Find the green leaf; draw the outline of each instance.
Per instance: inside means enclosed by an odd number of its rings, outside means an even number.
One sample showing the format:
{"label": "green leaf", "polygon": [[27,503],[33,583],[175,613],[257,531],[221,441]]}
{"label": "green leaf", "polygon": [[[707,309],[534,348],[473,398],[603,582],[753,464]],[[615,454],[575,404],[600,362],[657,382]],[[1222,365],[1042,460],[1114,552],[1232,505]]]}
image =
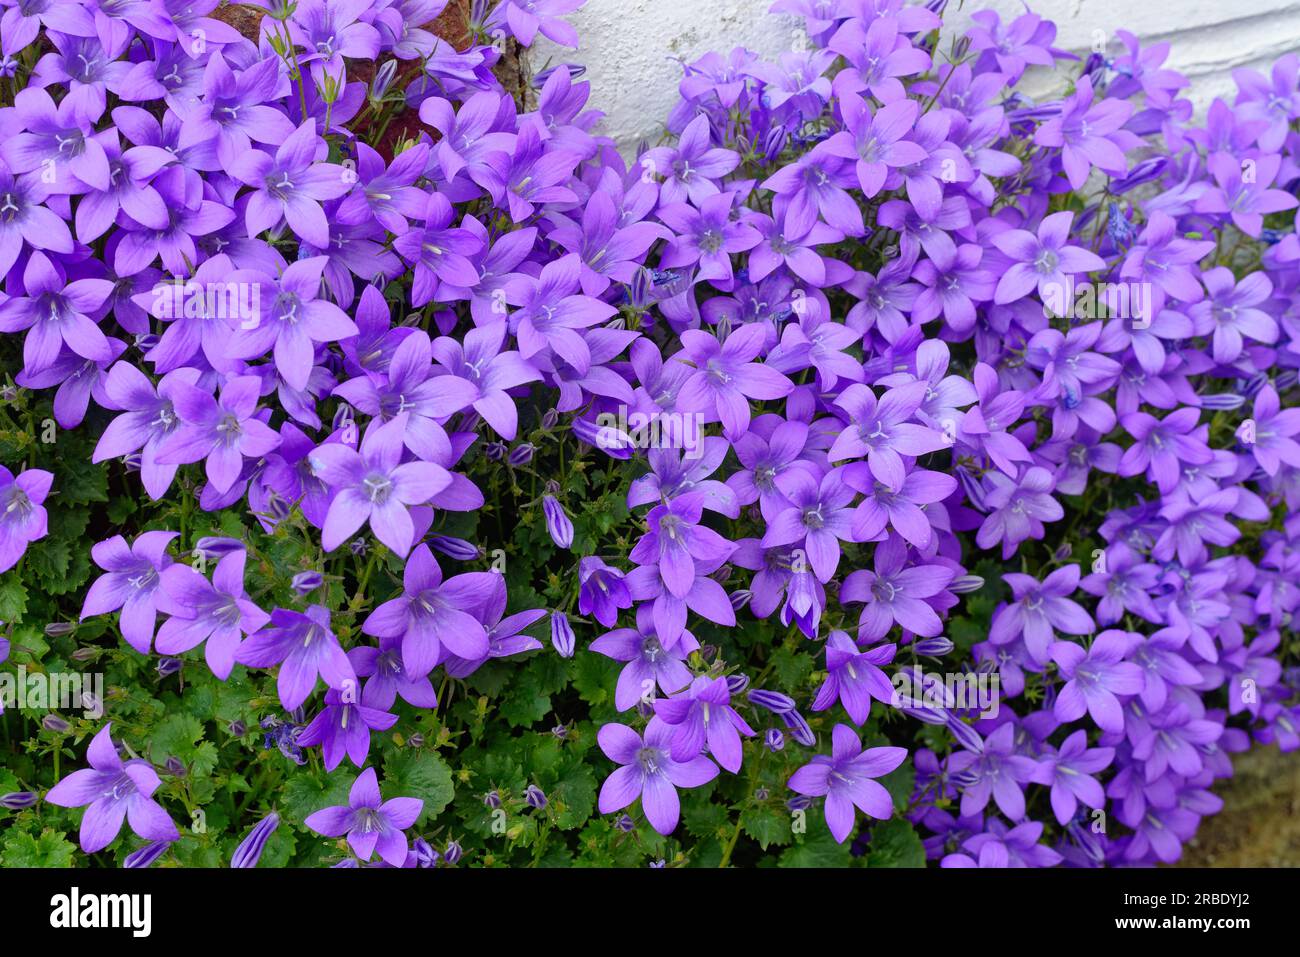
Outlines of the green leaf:
{"label": "green leaf", "polygon": [[579,826],[591,817],[595,806],[596,786],[594,775],[587,767],[578,766],[561,780],[553,789],[551,795],[552,802],[558,809],[562,804],[563,808],[556,815],[556,827],[566,830]]}
{"label": "green leaf", "polygon": [[788,844],[792,841],[791,821],[789,812],[772,807],[765,806],[748,809],[741,814],[740,821],[744,833],[758,842],[762,850],[766,851],[773,844],[781,845]]}
{"label": "green leaf", "polygon": [[404,750],[385,758],[383,788],[386,799],[399,796],[419,798],[424,802],[421,820],[429,820],[436,816],[452,801],[455,791],[450,767],[436,753]]}
{"label": "green leaf", "polygon": [[873,826],[866,862],[867,867],[920,868],[925,866],[926,859],[923,843],[910,824],[903,818],[893,818]]}
{"label": "green leaf", "polygon": [[67,868],[72,866],[75,846],[66,840],[64,834],[45,828],[37,838],[25,832],[12,833],[4,842],[4,852],[0,856],[0,862],[7,868]]}
{"label": "green leaf", "polygon": [[290,776],[281,793],[281,805],[285,816],[292,820],[301,821],[311,814],[326,807],[347,805],[350,788],[356,776],[348,773],[337,773],[320,778],[300,771]]}
{"label": "green leaf", "polygon": [[852,863],[849,840],[841,844],[835,841],[819,814],[815,818],[811,808],[807,813],[808,832],[803,839],[782,853],[779,862],[780,867],[807,868],[846,867]]}
{"label": "green leaf", "polygon": [[203,723],[191,714],[175,713],[170,715],[157,725],[149,741],[150,752],[153,756],[156,763],[162,764],[168,757],[177,757],[188,764],[196,753],[196,745],[203,736]]}
{"label": "green leaf", "polygon": [[0,583],[0,621],[8,623],[21,621],[26,612],[28,593],[18,574],[12,574]]}

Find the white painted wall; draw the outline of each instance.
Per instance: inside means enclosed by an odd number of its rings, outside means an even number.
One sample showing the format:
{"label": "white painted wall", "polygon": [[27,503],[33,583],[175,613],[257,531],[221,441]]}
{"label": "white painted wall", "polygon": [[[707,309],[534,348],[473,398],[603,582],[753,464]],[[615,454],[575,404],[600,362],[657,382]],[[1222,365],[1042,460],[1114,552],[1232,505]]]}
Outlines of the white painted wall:
{"label": "white painted wall", "polygon": [[[674,58],[690,61],[712,49],[725,53],[739,44],[770,58],[789,48],[795,35],[793,19],[766,13],[772,0],[587,0],[585,6],[568,17],[577,29],[582,45],[578,51],[566,50],[543,41],[531,54],[538,70],[550,62],[581,62],[594,89],[590,105],[607,113],[598,131],[614,137],[626,153],[642,138],[654,140],[662,130],[662,121],[676,100],[681,68]],[[1232,92],[1231,70],[1242,65],[1263,69],[1281,54],[1300,50],[1300,0],[1029,0],[1030,8],[1058,24],[1058,47],[1086,53],[1098,28],[1109,34],[1124,28],[1150,42],[1169,41],[1173,47],[1166,65],[1184,72],[1194,83],[1189,97],[1201,108],[1216,96]],[[1005,23],[1023,10],[1020,0],[952,0],[947,20],[954,29],[965,27],[971,11],[990,8],[999,11]],[[1051,86],[1029,74],[1023,82],[1029,94],[1042,94]]]}

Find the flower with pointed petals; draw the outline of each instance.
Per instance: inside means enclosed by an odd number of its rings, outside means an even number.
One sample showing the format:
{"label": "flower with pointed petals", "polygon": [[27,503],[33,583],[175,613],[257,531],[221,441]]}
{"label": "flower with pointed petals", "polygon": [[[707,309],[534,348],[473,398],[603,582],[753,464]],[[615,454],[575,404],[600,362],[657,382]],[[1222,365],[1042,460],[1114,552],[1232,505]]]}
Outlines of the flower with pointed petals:
{"label": "flower with pointed petals", "polygon": [[1051,657],[1067,680],[1056,700],[1053,711],[1057,719],[1063,722],[1075,721],[1087,712],[1102,731],[1121,732],[1124,728],[1124,715],[1119,696],[1129,697],[1141,693],[1144,686],[1144,674],[1137,665],[1125,660],[1136,648],[1135,635],[1117,630],[1108,630],[1100,633],[1087,650],[1074,642],[1058,641],[1051,647]]}
{"label": "flower with pointed petals", "polygon": [[172,563],[165,550],[178,533],[167,531],[148,531],[138,536],[130,546],[121,535],[114,536],[92,546],[91,555],[97,565],[104,570],[87,592],[80,615],[81,619],[121,609],[119,623],[123,637],[139,653],[148,654],[154,638],[161,574]]}
{"label": "flower with pointed petals", "polygon": [[372,766],[361,772],[350,789],[348,806],[328,807],[307,816],[303,823],[312,830],[327,837],[338,837],[346,834],[349,845],[362,861],[369,861],[377,850],[381,860],[395,867],[401,867],[406,861],[409,843],[404,831],[416,822],[423,810],[423,801],[417,798],[399,797],[383,801],[375,770]]}
{"label": "flower with pointed petals", "polygon": [[600,636],[590,643],[589,650],[624,663],[615,687],[615,707],[620,711],[626,711],[642,701],[655,699],[655,686],[666,695],[676,694],[690,685],[693,677],[683,660],[700,645],[689,632],[685,632],[674,646],[666,649],[656,635],[651,607],[643,603],[636,608],[636,628],[615,629]]}
{"label": "flower with pointed petals", "polygon": [[110,736],[111,721],[95,735],[87,751],[87,758],[91,767],[78,770],[67,776],[45,795],[45,802],[63,807],[87,806],[80,827],[80,845],[85,853],[94,853],[109,845],[117,836],[125,819],[136,834],[150,841],[174,841],[181,837],[172,820],[152,796],[162,782],[149,762],[139,759],[122,761]]}
{"label": "flower with pointed petals", "polygon": [[264,422],[270,412],[259,413],[257,406],[262,381],[256,376],[236,376],[226,380],[218,399],[201,389],[182,381],[173,385],[170,396],[181,425],[158,445],[156,460],[162,465],[191,463],[206,459],[205,471],[216,492],[225,493],[239,480],[245,457],[258,458],[270,452],[279,445],[281,437]]}
{"label": "flower with pointed petals", "polygon": [[789,379],[769,366],[756,360],[764,345],[766,333],[761,325],[751,324],[733,330],[722,343],[714,336],[701,330],[687,330],[681,334],[683,349],[675,357],[678,361],[693,365],[694,369],[680,389],[677,398],[679,408],[713,411],[722,422],[726,437],[733,442],[747,430],[751,417],[749,399],[768,400],[783,398],[791,393],[794,387]]}
{"label": "flower with pointed petals", "polygon": [[869,718],[872,698],[889,705],[894,697],[892,683],[879,666],[891,663],[897,646],[890,644],[880,645],[863,652],[846,632],[835,630],[828,635],[826,647],[827,677],[821,686],[811,707],[814,712],[828,710],[838,699],[855,725],[860,726]]}
{"label": "flower with pointed petals", "polygon": [[350,539],[367,521],[378,539],[400,556],[406,557],[416,535],[408,507],[426,503],[450,485],[452,480],[446,469],[433,463],[420,461],[402,464],[403,438],[407,425],[407,414],[403,412],[386,424],[371,423],[362,439],[359,452],[343,444],[325,444],[317,448],[310,457],[315,474],[337,490],[326,517],[322,537],[322,545],[326,551],[332,551]]}
{"label": "flower with pointed petals", "polygon": [[43,504],[49,493],[54,477],[50,472],[39,469],[27,469],[15,476],[5,466],[0,466],[0,573],[6,572],[18,562],[29,544],[47,535],[47,513]]}
{"label": "flower with pointed petals", "polygon": [[319,674],[329,688],[356,690],[356,676],[352,666],[331,629],[329,611],[322,606],[312,605],[303,613],[277,608],[270,615],[270,627],[254,634],[240,645],[235,654],[235,660],[249,667],[264,668],[280,665],[277,683],[281,703],[288,712],[297,708],[312,694]]}
{"label": "flower with pointed petals", "polygon": [[31,373],[42,371],[55,363],[63,346],[86,359],[103,362],[113,361],[114,354],[105,335],[92,316],[113,290],[108,280],[87,278],[68,282],[64,268],[37,250],[28,259],[22,275],[23,296],[15,296],[0,304],[0,331],[10,333],[28,330],[23,349],[24,367]]}
{"label": "flower with pointed petals", "polygon": [[352,684],[342,691],[331,688],[326,693],[323,709],[297,734],[296,743],[301,746],[321,745],[324,769],[331,772],[341,763],[345,754],[358,769],[364,765],[370,748],[372,731],[386,731],[397,722],[397,715],[359,704],[354,678]]}
{"label": "flower with pointed petals", "polygon": [[694,679],[688,688],[670,698],[660,698],[653,701],[656,717],[674,728],[670,749],[672,759],[680,763],[692,760],[707,747],[709,755],[722,767],[732,773],[739,773],[742,761],[742,736],[751,737],[756,733],[730,704],[730,691],[726,677],[709,678],[702,675]]}
{"label": "flower with pointed petals", "polygon": [[412,553],[403,571],[403,593],[373,609],[361,628],[367,634],[383,638],[402,637],[402,663],[410,676],[426,676],[445,653],[472,660],[487,656],[489,643],[484,625],[469,610],[488,601],[500,578],[489,572],[472,572],[443,579],[441,569],[428,546],[422,543]]}
{"label": "flower with pointed petals", "polygon": [[283,218],[300,238],[321,249],[330,245],[330,226],[320,202],[339,198],[351,190],[356,178],[342,166],[316,162],[320,141],[317,135],[315,120],[309,118],[281,143],[274,156],[253,148],[235,157],[229,168],[230,176],[253,188],[245,208],[245,223],[250,238],[277,226]]}
{"label": "flower with pointed petals", "polygon": [[847,725],[837,724],[832,733],[832,755],[818,755],[794,773],[787,784],[791,790],[810,797],[825,796],[824,816],[834,840],[842,844],[853,831],[855,807],[872,818],[887,820],[893,813],[893,800],[883,786],[874,780],[895,770],[907,757],[906,749],[898,747],[880,747],[863,750],[858,734]]}
{"label": "flower with pointed petals", "polygon": [[675,761],[670,753],[675,729],[656,717],[647,727],[644,738],[626,725],[613,723],[602,726],[596,738],[605,756],[620,766],[603,782],[598,801],[599,813],[606,814],[621,810],[640,798],[646,818],[658,833],[668,835],[676,828],[680,814],[680,803],[676,789],[702,786],[717,777],[718,767],[702,754],[684,762]]}
{"label": "flower with pointed petals", "polygon": [[246,554],[242,549],[228,554],[217,563],[211,582],[188,565],[172,564],[162,571],[158,607],[171,616],[158,631],[155,648],[161,655],[179,655],[205,641],[205,658],[213,673],[223,681],[227,678],[235,662],[242,634],[253,634],[270,620],[269,616],[249,599],[244,589]]}

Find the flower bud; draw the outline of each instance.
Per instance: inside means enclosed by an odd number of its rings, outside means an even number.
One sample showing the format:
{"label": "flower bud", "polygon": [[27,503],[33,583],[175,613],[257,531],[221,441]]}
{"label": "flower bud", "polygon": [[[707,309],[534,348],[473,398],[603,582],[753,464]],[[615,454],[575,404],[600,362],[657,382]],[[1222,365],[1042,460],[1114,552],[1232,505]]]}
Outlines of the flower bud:
{"label": "flower bud", "polygon": [[804,717],[795,710],[780,713],[780,717],[790,731],[793,739],[798,743],[806,747],[816,747],[817,739]]}
{"label": "flower bud", "polygon": [[547,530],[554,543],[560,548],[569,549],[573,543],[574,527],[571,521],[558,501],[552,495],[548,494],[543,496],[542,504]]}
{"label": "flower bud", "polygon": [[765,746],[773,753],[779,752],[783,750],[785,743],[784,735],[779,728],[769,728],[766,732],[764,738]]}
{"label": "flower bud", "polygon": [[524,443],[520,444],[510,451],[507,460],[511,466],[517,467],[525,465],[532,461],[535,451],[535,447],[530,443]]}
{"label": "flower bud", "polygon": [[576,640],[575,634],[566,615],[561,612],[554,612],[551,617],[550,623],[551,627],[551,642],[556,651],[564,658],[570,658],[574,655]]}
{"label": "flower bud", "polygon": [[954,647],[953,641],[943,636],[928,638],[915,642],[914,649],[918,654],[933,657],[942,657],[950,653]]}
{"label": "flower bud", "polygon": [[427,538],[428,545],[436,551],[461,561],[472,561],[480,557],[480,549],[474,544],[464,539],[441,535],[432,535]]}
{"label": "flower bud", "polygon": [[525,802],[531,807],[535,809],[543,809],[547,806],[549,802],[544,792],[537,785],[530,784],[525,791]]}
{"label": "flower bud", "polygon": [[947,590],[953,594],[967,594],[976,592],[984,587],[985,581],[981,576],[969,574],[956,577],[949,584]]}
{"label": "flower bud", "polygon": [[248,869],[255,867],[265,847],[266,842],[279,826],[280,820],[277,813],[272,812],[258,823],[236,849],[230,861],[231,868]]}
{"label": "flower bud", "polygon": [[790,697],[779,692],[760,689],[752,689],[747,692],[746,697],[751,703],[778,714],[795,710],[796,702]]}
{"label": "flower bud", "polygon": [[143,869],[150,866],[170,848],[172,841],[161,840],[151,843],[127,856],[123,861],[123,867],[130,869]]}
{"label": "flower bud", "polygon": [[57,715],[53,714],[47,714],[41,721],[42,728],[48,731],[61,734],[70,731],[71,727],[69,722]]}
{"label": "flower bud", "polygon": [[322,585],[324,580],[322,573],[317,571],[304,571],[293,576],[291,586],[296,593],[305,596]]}
{"label": "flower bud", "polygon": [[19,791],[0,795],[0,806],[9,810],[20,810],[34,806],[40,800],[35,792],[27,791]]}
{"label": "flower bud", "polygon": [[53,622],[46,625],[44,629],[44,634],[48,637],[59,637],[67,635],[73,632],[76,627],[75,623],[67,622]]}
{"label": "flower bud", "polygon": [[220,536],[206,536],[199,539],[195,546],[195,552],[211,557],[217,557],[245,550],[245,544],[238,539]]}
{"label": "flower bud", "polygon": [[460,843],[456,841],[451,841],[446,846],[443,853],[443,857],[447,863],[454,865],[460,861],[463,855],[463,849]]}

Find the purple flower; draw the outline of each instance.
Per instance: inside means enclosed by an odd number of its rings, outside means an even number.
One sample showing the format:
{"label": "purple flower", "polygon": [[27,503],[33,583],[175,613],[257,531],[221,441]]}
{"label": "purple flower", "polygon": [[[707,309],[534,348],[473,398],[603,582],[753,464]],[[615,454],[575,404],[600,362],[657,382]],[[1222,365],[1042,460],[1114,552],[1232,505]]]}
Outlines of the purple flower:
{"label": "purple flower", "polygon": [[1083,608],[1069,597],[1079,586],[1081,572],[1078,564],[1070,564],[1052,572],[1041,582],[1029,575],[1014,573],[1003,574],[1003,579],[1011,587],[1014,600],[996,611],[989,628],[989,640],[995,645],[1004,645],[1021,637],[1033,660],[1039,664],[1046,664],[1056,638],[1054,628],[1071,635],[1089,635],[1096,629],[1093,620]]}
{"label": "purple flower", "polygon": [[1143,672],[1137,665],[1125,660],[1135,648],[1134,635],[1116,630],[1109,630],[1100,633],[1087,650],[1074,642],[1058,641],[1052,646],[1051,657],[1067,680],[1055,702],[1054,715],[1062,722],[1075,721],[1087,712],[1102,731],[1121,732],[1124,728],[1124,716],[1119,697],[1137,695],[1143,690],[1144,682]]}
{"label": "purple flower", "polygon": [[359,452],[343,444],[322,444],[309,457],[315,474],[338,490],[328,509],[322,535],[322,547],[328,552],[338,548],[368,522],[376,537],[401,557],[406,557],[416,535],[408,507],[426,503],[452,483],[451,475],[439,465],[423,461],[400,464],[409,414],[403,412],[384,425],[373,420],[363,436]]}
{"label": "purple flower", "polygon": [[18,562],[31,542],[41,539],[47,534],[47,512],[43,505],[50,491],[54,476],[50,472],[39,469],[26,469],[15,476],[5,466],[0,466],[0,573],[6,572]]}
{"label": "purple flower", "polygon": [[1081,729],[1072,733],[1054,754],[1050,754],[1039,766],[1038,783],[1051,785],[1050,801],[1058,823],[1064,825],[1074,818],[1079,801],[1090,808],[1099,809],[1105,806],[1105,795],[1101,786],[1093,776],[1112,764],[1116,750],[1110,747],[1087,748],[1087,732]]}
{"label": "purple flower", "polygon": [[320,744],[325,771],[333,771],[346,755],[358,769],[363,766],[369,752],[372,730],[385,731],[397,722],[397,715],[356,703],[355,679],[344,691],[331,689],[326,692],[324,707],[298,735],[296,743],[301,746]]}
{"label": "purple flower", "polygon": [[837,569],[841,555],[839,541],[854,541],[853,522],[854,510],[847,506],[857,493],[842,480],[843,469],[831,469],[819,481],[807,471],[793,469],[784,474],[775,482],[787,501],[784,508],[774,508],[761,544],[766,548],[801,543],[808,562],[820,582],[828,582]]}
{"label": "purple flower", "polygon": [[683,349],[674,358],[694,366],[694,371],[688,376],[678,392],[677,401],[679,408],[709,411],[716,414],[723,424],[725,436],[733,442],[747,430],[751,416],[749,399],[768,400],[783,398],[794,389],[788,377],[755,360],[764,347],[765,331],[760,325],[746,325],[734,330],[723,342],[702,330],[687,330],[681,334]]}
{"label": "purple flower", "polygon": [[417,708],[437,708],[438,700],[428,675],[414,677],[405,669],[401,652],[402,638],[398,635],[381,637],[379,646],[355,646],[346,653],[358,677],[367,679],[362,689],[361,704],[382,711],[390,710],[397,696]]}
{"label": "purple flower", "polygon": [[954,577],[953,569],[944,565],[927,563],[908,565],[907,545],[898,535],[891,535],[875,549],[874,572],[863,568],[850,573],[840,587],[840,600],[847,603],[866,602],[859,620],[859,641],[874,642],[884,637],[895,623],[918,636],[933,637],[942,633],[942,622],[936,612],[937,596],[941,595]]}
{"label": "purple flower", "polygon": [[965,817],[980,813],[992,798],[1000,810],[1013,822],[1019,822],[1026,815],[1023,785],[1033,780],[1037,774],[1038,762],[1015,751],[1014,737],[1016,729],[1013,723],[1005,723],[987,736],[980,751],[961,750],[954,753],[948,759],[949,773],[962,789],[961,814]]}
{"label": "purple flower", "polygon": [[1041,299],[1056,312],[1064,314],[1074,275],[1102,270],[1107,265],[1100,257],[1080,247],[1067,244],[1075,213],[1067,211],[1044,217],[1035,234],[1017,228],[993,236],[993,244],[1013,261],[1013,265],[1002,274],[997,284],[994,301],[999,304],[1016,301],[1036,289]]}
{"label": "purple flower", "polygon": [[229,553],[218,562],[211,582],[188,565],[171,564],[161,572],[161,591],[157,596],[159,609],[172,616],[158,629],[156,650],[163,655],[178,655],[205,641],[205,658],[213,673],[223,681],[227,678],[236,660],[236,650],[240,648],[241,634],[253,634],[271,618],[249,599],[244,589],[246,553],[242,550]]}
{"label": "purple flower", "polygon": [[331,689],[348,689],[355,694],[356,677],[352,664],[344,653],[330,627],[330,614],[324,606],[312,605],[303,613],[277,608],[270,615],[271,627],[258,632],[243,642],[235,653],[235,660],[250,667],[267,668],[280,665],[277,686],[282,706],[289,712],[301,706],[314,690],[318,674]]}
{"label": "purple flower", "polygon": [[870,387],[856,382],[845,389],[835,401],[852,423],[838,434],[828,453],[831,462],[865,456],[872,475],[894,492],[901,491],[907,471],[901,456],[920,456],[946,447],[948,443],[942,433],[910,421],[925,400],[929,385],[922,382],[913,382],[887,391],[878,401]]}
{"label": "purple flower", "polygon": [[91,767],[75,771],[66,777],[45,795],[45,802],[64,807],[87,806],[80,827],[80,844],[84,853],[94,853],[109,845],[117,836],[125,818],[135,834],[151,841],[174,841],[181,837],[174,823],[152,796],[162,782],[149,762],[139,759],[122,761],[110,736],[111,721],[94,736],[87,751],[87,758]]}
{"label": "purple flower", "polygon": [[80,615],[81,619],[121,609],[119,622],[123,637],[139,653],[148,655],[154,638],[161,574],[172,562],[165,552],[168,545],[178,533],[166,531],[149,531],[138,536],[130,546],[120,534],[93,545],[90,553],[95,562],[106,573],[98,577],[87,592]]}
{"label": "purple flower", "polygon": [[660,147],[648,150],[640,158],[641,164],[650,172],[661,172],[666,176],[660,188],[660,203],[666,205],[689,202],[698,207],[706,199],[719,193],[717,182],[735,169],[740,164],[740,156],[732,150],[714,147],[711,142],[709,117],[701,114],[688,123],[679,136],[676,148]]}
{"label": "purple flower", "polygon": [[657,699],[654,703],[655,716],[674,728],[670,749],[671,759],[679,764],[691,761],[707,747],[709,755],[723,768],[734,774],[739,772],[742,761],[741,735],[752,736],[756,733],[730,704],[730,689],[724,676],[712,679],[702,675],[694,679],[688,688],[672,697]]}
{"label": "purple flower", "polygon": [[484,624],[469,611],[487,602],[500,579],[492,573],[478,572],[463,574],[444,580],[439,566],[428,546],[421,543],[412,553],[403,571],[403,592],[374,609],[363,623],[362,629],[365,633],[383,638],[402,638],[402,662],[408,674],[419,677],[427,675],[445,652],[471,661],[488,655],[489,643]]}
{"label": "purple flower", "polygon": [[864,194],[869,198],[876,196],[885,184],[891,170],[922,162],[927,158],[926,150],[906,137],[916,122],[920,109],[915,101],[905,99],[886,104],[874,114],[861,97],[847,93],[839,105],[848,131],[835,134],[826,143],[826,151],[855,161],[858,181]]}
{"label": "purple flower", "polygon": [[688,631],[671,647],[664,647],[656,634],[651,607],[642,603],[636,609],[636,628],[616,629],[598,637],[589,646],[590,650],[625,664],[616,683],[614,702],[618,711],[625,711],[642,701],[654,700],[655,686],[666,695],[673,695],[688,687],[693,676],[683,662],[688,655],[700,646]]}
{"label": "purple flower", "polygon": [[832,752],[830,756],[818,755],[794,773],[787,784],[792,791],[809,796],[825,796],[824,816],[835,841],[842,843],[850,836],[854,826],[855,808],[876,819],[886,820],[893,814],[893,800],[883,786],[873,779],[884,776],[899,767],[908,755],[906,749],[898,747],[880,747],[863,750],[857,733],[847,725],[837,724],[832,733]]}
{"label": "purple flower", "polygon": [[631,607],[632,600],[622,572],[606,564],[597,556],[587,556],[580,559],[579,568],[580,586],[578,608],[580,615],[590,615],[607,628],[614,627],[619,611]]}
{"label": "purple flower", "polygon": [[717,776],[718,767],[702,754],[684,762],[675,761],[670,753],[673,728],[656,717],[647,726],[644,738],[626,725],[615,723],[603,725],[596,736],[601,749],[610,760],[620,765],[603,783],[598,800],[599,813],[606,814],[626,808],[640,796],[645,817],[659,834],[671,834],[679,821],[680,804],[676,789],[702,786]]}
{"label": "purple flower", "polygon": [[63,346],[86,359],[99,362],[110,362],[115,356],[104,333],[90,316],[96,312],[113,289],[107,280],[86,278],[68,282],[63,267],[38,251],[32,253],[23,271],[22,286],[27,295],[10,298],[0,306],[0,331],[10,333],[30,329],[24,341],[23,356],[25,369],[33,374],[54,365]]}
{"label": "purple flower", "polygon": [[828,710],[838,699],[855,725],[860,726],[869,718],[872,698],[887,704],[893,701],[893,686],[879,666],[892,662],[896,645],[890,644],[878,646],[866,652],[862,652],[846,632],[836,630],[827,637],[826,652],[827,675],[812,705],[812,711]]}
{"label": "purple flower", "polygon": [[279,445],[281,437],[264,422],[270,412],[259,413],[257,407],[262,380],[255,376],[236,376],[226,380],[217,400],[204,390],[183,381],[177,381],[170,391],[170,397],[181,424],[157,446],[156,459],[159,465],[185,464],[204,460],[207,477],[217,492],[224,493],[239,480],[246,456],[256,458],[267,454]]}
{"label": "purple flower", "polygon": [[1074,93],[1063,101],[1060,114],[1045,121],[1034,134],[1034,142],[1041,146],[1061,148],[1061,160],[1071,188],[1077,190],[1083,186],[1091,168],[1095,167],[1113,175],[1122,175],[1128,170],[1124,152],[1137,139],[1121,130],[1133,112],[1133,106],[1122,100],[1107,97],[1094,105],[1094,91],[1091,79],[1085,75],[1078,80]]}
{"label": "purple flower", "polygon": [[1030,538],[1041,539],[1045,533],[1043,521],[1057,521],[1065,515],[1062,507],[1050,494],[1054,483],[1050,472],[1038,465],[1024,470],[1018,478],[1013,479],[999,473],[988,473],[986,483],[992,487],[985,495],[985,503],[989,511],[976,536],[976,542],[982,548],[988,548],[1001,541],[1004,560],[1014,553],[1020,542]]}
{"label": "purple flower", "polygon": [[652,509],[646,516],[647,531],[629,553],[629,559],[640,565],[657,564],[664,584],[675,598],[684,598],[692,588],[698,574],[697,562],[707,567],[715,567],[734,550],[734,545],[706,526],[698,524],[702,515],[702,501],[700,497],[687,495]]}
{"label": "purple flower", "polygon": [[245,224],[250,238],[276,226],[283,219],[300,238],[319,248],[330,245],[330,227],[320,201],[335,199],[350,191],[355,180],[342,166],[315,162],[320,142],[313,119],[307,119],[279,145],[274,157],[260,150],[250,149],[235,157],[228,168],[232,177],[253,188],[245,208]]}
{"label": "purple flower", "polygon": [[417,798],[399,797],[383,801],[374,768],[366,768],[357,778],[350,789],[348,806],[328,807],[307,816],[302,823],[325,837],[336,837],[346,834],[349,845],[362,861],[369,861],[377,850],[381,859],[393,867],[402,867],[406,860],[409,844],[404,831],[415,823],[424,809],[423,801]]}

